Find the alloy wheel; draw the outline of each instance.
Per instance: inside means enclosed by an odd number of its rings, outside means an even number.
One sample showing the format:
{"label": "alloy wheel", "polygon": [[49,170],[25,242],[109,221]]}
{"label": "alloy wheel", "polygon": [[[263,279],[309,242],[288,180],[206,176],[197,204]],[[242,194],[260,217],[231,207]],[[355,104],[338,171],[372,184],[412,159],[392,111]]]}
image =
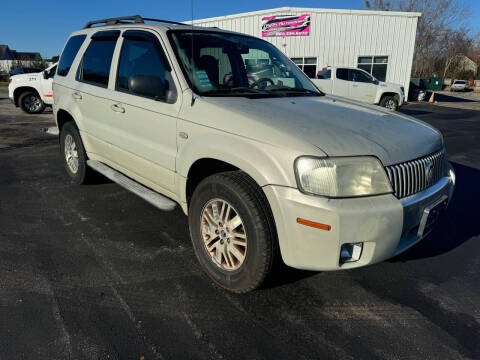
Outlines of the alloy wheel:
{"label": "alloy wheel", "polygon": [[72,135],[71,134],[67,134],[65,138],[64,147],[65,158],[68,166],[72,173],[77,173],[79,165],[79,158],[77,149],[75,141]]}
{"label": "alloy wheel", "polygon": [[204,207],[201,214],[201,233],[205,249],[214,263],[218,266],[227,271],[233,271],[239,269],[245,261],[247,249],[247,236],[243,221],[238,213],[229,202],[221,199],[212,199]]}
{"label": "alloy wheel", "polygon": [[41,101],[38,97],[34,95],[30,95],[25,98],[23,102],[26,109],[27,109],[31,112],[37,112],[41,107],[42,106]]}
{"label": "alloy wheel", "polygon": [[387,109],[394,110],[396,109],[396,104],[395,100],[391,99],[390,99],[386,102],[385,106]]}

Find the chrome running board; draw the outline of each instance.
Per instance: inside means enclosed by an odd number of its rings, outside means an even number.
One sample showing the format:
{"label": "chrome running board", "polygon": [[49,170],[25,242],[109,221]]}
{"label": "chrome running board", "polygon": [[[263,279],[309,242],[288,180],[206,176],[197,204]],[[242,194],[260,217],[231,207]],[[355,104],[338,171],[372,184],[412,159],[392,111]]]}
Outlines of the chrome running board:
{"label": "chrome running board", "polygon": [[129,191],[135,194],[159,209],[166,211],[170,211],[174,210],[177,204],[172,200],[142,185],[110,167],[98,161],[92,160],[87,160],[88,166]]}

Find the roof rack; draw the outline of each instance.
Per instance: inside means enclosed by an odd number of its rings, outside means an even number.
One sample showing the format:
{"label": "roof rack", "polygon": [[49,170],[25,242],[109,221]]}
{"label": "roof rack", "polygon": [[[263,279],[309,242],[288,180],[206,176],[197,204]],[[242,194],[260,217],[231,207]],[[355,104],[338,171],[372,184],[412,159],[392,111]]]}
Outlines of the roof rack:
{"label": "roof rack", "polygon": [[183,25],[187,25],[183,23],[167,20],[158,19],[150,18],[143,18],[139,15],[133,15],[135,16],[130,16],[111,18],[92,21],[88,22],[83,29],[90,28],[94,25],[101,24],[105,24],[103,26],[123,24],[141,23],[145,23],[145,21],[151,21],[165,23],[170,24]]}

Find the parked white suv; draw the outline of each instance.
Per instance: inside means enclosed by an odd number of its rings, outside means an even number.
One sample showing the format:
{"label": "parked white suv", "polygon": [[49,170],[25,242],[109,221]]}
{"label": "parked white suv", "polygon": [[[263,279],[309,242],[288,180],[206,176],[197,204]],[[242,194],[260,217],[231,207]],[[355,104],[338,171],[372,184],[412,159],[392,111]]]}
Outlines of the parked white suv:
{"label": "parked white suv", "polygon": [[[66,171],[73,182],[78,184],[86,182],[93,168],[163,210],[172,210],[178,203],[188,218],[193,248],[202,267],[217,284],[231,291],[246,292],[259,286],[270,271],[278,254],[289,267],[314,270],[340,270],[376,263],[403,252],[427,235],[451,199],[455,178],[447,159],[442,135],[431,126],[411,117],[356,102],[324,96],[299,69],[274,46],[258,38],[212,28],[200,28],[164,21],[160,24],[147,23],[139,16],[94,21],[72,34],[63,50],[54,81],[54,113],[60,132],[60,140]],[[247,59],[272,64],[271,75],[251,81],[245,65]]]}
{"label": "parked white suv", "polygon": [[56,72],[57,64],[53,64],[44,71],[37,73],[28,73],[11,76],[8,87],[10,99],[15,106],[20,108],[27,113],[34,114],[43,112],[46,106],[51,106],[53,103],[52,80]]}
{"label": "parked white suv", "polygon": [[317,79],[312,79],[313,83],[323,92],[329,94],[343,97],[381,106],[391,110],[397,110],[405,101],[404,87],[398,84],[387,82],[381,82],[364,70],[356,68],[336,67],[328,67],[323,70],[318,72]]}

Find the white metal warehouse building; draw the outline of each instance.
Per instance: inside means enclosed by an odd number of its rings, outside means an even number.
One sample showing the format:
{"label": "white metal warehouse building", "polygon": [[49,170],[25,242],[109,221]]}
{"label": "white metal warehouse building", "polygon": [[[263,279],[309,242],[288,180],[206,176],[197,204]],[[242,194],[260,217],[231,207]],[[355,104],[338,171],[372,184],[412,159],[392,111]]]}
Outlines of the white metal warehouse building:
{"label": "white metal warehouse building", "polygon": [[214,27],[244,33],[262,38],[274,44],[296,63],[306,74],[313,78],[324,66],[339,66],[358,67],[367,71],[382,81],[396,82],[403,85],[407,95],[409,86],[418,17],[420,13],[355,10],[345,10],[283,7],[274,9],[196,20],[194,24],[200,26]]}

